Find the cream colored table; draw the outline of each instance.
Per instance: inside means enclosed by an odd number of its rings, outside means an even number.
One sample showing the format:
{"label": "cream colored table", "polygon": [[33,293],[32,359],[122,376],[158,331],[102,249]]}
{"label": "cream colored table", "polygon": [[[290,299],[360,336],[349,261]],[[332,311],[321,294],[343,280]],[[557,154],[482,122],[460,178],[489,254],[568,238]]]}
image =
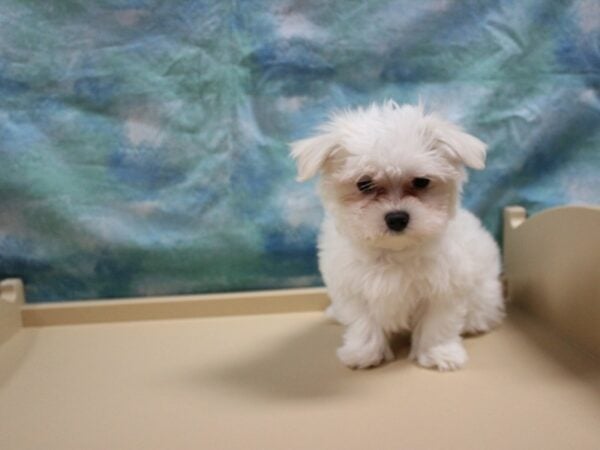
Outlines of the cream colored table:
{"label": "cream colored table", "polygon": [[[569,326],[557,326],[553,314],[534,314],[541,305],[536,300],[526,313],[519,307],[511,307],[508,320],[497,330],[484,336],[465,339],[471,361],[463,371],[443,374],[419,368],[405,360],[409,344],[401,338],[394,343],[398,360],[374,370],[352,371],[342,366],[334,356],[341,339],[341,327],[326,320],[320,311],[297,311],[321,308],[325,298],[321,290],[288,291],[276,304],[290,313],[234,315],[242,310],[235,296],[224,298],[224,310],[229,316],[220,317],[198,297],[175,301],[175,317],[184,311],[211,311],[212,317],[138,321],[125,319],[132,311],[128,303],[114,303],[111,310],[102,309],[106,303],[91,306],[81,322],[101,321],[111,311],[121,322],[72,325],[9,327],[18,306],[29,323],[60,323],[60,312],[54,307],[20,307],[18,299],[1,306],[4,342],[0,347],[0,450],[232,449],[525,449],[600,449],[600,364],[591,352],[594,344],[581,345],[580,339],[593,339],[593,333],[579,332],[574,339],[569,333]],[[139,302],[141,318],[159,318],[162,309],[150,300],[150,312]],[[255,294],[243,308],[255,301],[261,311],[277,293]],[[507,262],[523,249],[516,234],[507,237],[513,248]],[[517,287],[539,282],[523,271]],[[72,304],[64,317],[70,323],[80,305]],[[579,324],[583,327],[596,313],[594,308]],[[517,294],[511,286],[511,267],[507,267],[509,293]],[[592,291],[587,301],[599,300]],[[5,299],[12,295],[10,288],[5,290]]]}

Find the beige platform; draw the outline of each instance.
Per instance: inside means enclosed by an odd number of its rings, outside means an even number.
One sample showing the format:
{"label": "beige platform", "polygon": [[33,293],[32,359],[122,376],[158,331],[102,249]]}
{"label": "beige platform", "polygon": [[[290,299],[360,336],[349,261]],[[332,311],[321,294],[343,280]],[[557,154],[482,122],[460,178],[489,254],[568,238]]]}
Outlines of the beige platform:
{"label": "beige platform", "polygon": [[[341,339],[342,327],[327,321],[319,311],[74,325],[13,327],[18,298],[1,307],[4,342],[0,347],[0,450],[235,449],[528,449],[600,449],[600,364],[592,351],[594,334],[585,330],[570,335],[574,320],[582,327],[600,323],[593,307],[599,299],[594,291],[581,294],[576,304],[591,311],[560,327],[553,314],[536,314],[540,301],[530,304],[519,297],[523,290],[510,283],[518,253],[527,251],[519,240],[528,233],[526,228],[516,229],[508,235],[508,291],[519,306],[511,307],[508,320],[494,333],[465,340],[471,361],[463,371],[443,374],[422,369],[406,361],[408,342],[396,341],[397,361],[369,371],[352,371],[342,366],[333,355]],[[543,277],[522,266],[518,286],[544,284]],[[282,300],[284,311],[298,311],[304,303],[290,290]],[[322,306],[322,291],[300,291],[315,308]],[[36,320],[57,320],[56,306],[46,317],[44,307],[36,307]],[[106,310],[95,311],[92,305],[85,321],[106,317]],[[225,312],[234,315],[238,304],[225,301]],[[516,219],[515,226],[523,226],[513,209],[507,220]],[[591,230],[600,224],[600,212],[596,210]],[[187,299],[185,308],[202,300]]]}

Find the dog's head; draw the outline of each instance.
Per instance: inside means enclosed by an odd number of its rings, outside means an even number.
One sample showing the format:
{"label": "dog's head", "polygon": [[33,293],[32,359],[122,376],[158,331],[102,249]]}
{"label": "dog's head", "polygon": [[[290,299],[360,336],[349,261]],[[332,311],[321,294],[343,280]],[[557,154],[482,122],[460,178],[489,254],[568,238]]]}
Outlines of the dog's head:
{"label": "dog's head", "polygon": [[421,106],[399,105],[390,101],[380,105],[334,114],[328,122],[321,127],[316,135],[293,143],[291,152],[298,165],[298,179],[303,182],[321,172],[321,194],[325,208],[333,218],[339,232],[352,239],[380,248],[401,249],[420,243],[442,233],[458,206],[461,188],[465,178],[465,166],[477,169],[484,168],[486,145],[457,126],[430,114],[425,114]]}

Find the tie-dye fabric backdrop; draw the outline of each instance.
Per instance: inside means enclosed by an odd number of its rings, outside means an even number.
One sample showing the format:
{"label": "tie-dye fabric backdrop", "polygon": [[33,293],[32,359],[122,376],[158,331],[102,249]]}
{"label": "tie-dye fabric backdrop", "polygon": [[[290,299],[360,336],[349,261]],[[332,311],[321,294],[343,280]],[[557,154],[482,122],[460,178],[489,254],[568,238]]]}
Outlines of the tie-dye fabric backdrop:
{"label": "tie-dye fabric backdrop", "polygon": [[498,236],[501,207],[514,202],[536,210],[571,202],[598,202],[600,159],[600,3],[596,0],[565,1],[533,0],[528,1],[390,0],[352,1],[170,0],[41,1],[5,0],[0,3],[0,277],[17,276],[25,279],[30,302],[306,286],[320,284],[314,247],[317,227],[322,213],[312,185],[297,185],[285,143],[305,136],[331,109],[391,98],[399,102],[422,101],[487,141],[491,148],[486,172],[473,173],[464,200]]}

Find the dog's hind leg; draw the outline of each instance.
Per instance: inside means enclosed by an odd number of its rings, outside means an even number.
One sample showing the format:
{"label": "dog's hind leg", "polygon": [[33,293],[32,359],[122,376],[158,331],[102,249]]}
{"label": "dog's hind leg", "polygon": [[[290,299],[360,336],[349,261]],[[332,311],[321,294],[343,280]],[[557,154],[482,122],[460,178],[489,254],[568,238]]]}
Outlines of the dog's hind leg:
{"label": "dog's hind leg", "polygon": [[477,290],[473,291],[467,301],[467,309],[462,334],[480,334],[489,331],[499,325],[505,315],[504,301],[502,293],[501,283],[495,279],[492,279],[487,282],[479,286]]}

